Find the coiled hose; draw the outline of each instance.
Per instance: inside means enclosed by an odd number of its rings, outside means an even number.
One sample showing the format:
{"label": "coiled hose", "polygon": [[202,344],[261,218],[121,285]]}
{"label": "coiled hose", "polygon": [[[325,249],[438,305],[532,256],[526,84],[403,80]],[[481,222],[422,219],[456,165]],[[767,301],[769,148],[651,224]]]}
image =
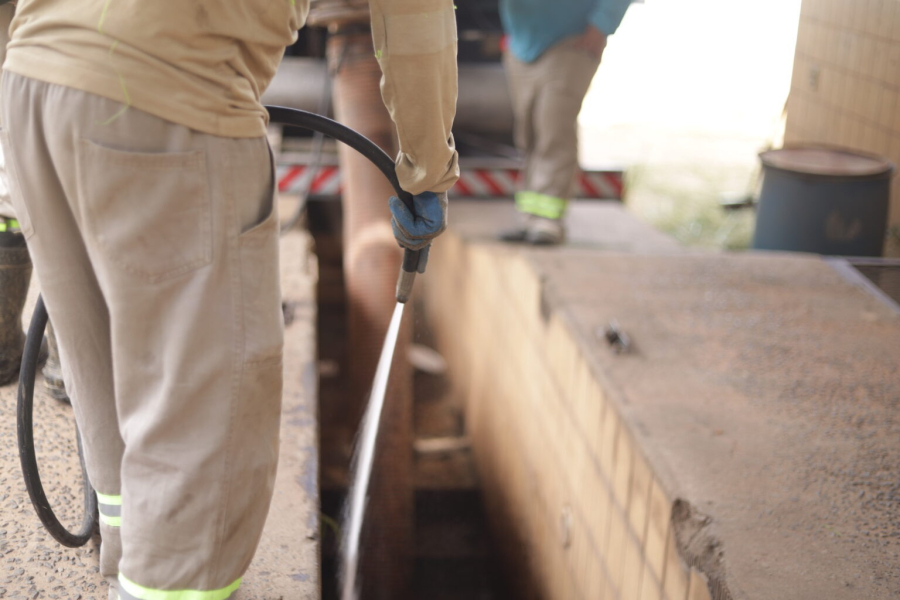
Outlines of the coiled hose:
{"label": "coiled hose", "polygon": [[98,509],[97,497],[89,482],[85,468],[80,435],[77,429],[79,458],[83,475],[84,505],[85,513],[79,530],[71,532],[61,523],[53,511],[44,491],[40,477],[34,446],[33,425],[33,396],[40,351],[48,318],[43,299],[39,296],[27,334],[19,378],[17,409],[17,429],[19,456],[26,486],[31,502],[48,533],[62,545],[72,548],[80,547],[89,540],[96,528]]}
{"label": "coiled hose", "polygon": [[[50,535],[64,546],[75,548],[85,545],[96,529],[98,518],[98,502],[86,473],[80,437],[76,427],[79,456],[83,474],[84,504],[85,513],[79,529],[74,532],[67,530],[53,511],[42,486],[34,445],[33,426],[33,396],[40,351],[48,318],[43,299],[39,297],[28,330],[19,378],[17,409],[17,427],[19,454],[23,475],[30,500],[42,523]],[[329,136],[353,148],[374,164],[388,179],[399,198],[413,211],[412,196],[401,188],[395,172],[394,161],[378,146],[357,132],[328,118],[309,112],[283,107],[266,107],[273,123],[303,128]],[[398,301],[406,302],[418,266],[419,252],[406,250],[398,286]]]}

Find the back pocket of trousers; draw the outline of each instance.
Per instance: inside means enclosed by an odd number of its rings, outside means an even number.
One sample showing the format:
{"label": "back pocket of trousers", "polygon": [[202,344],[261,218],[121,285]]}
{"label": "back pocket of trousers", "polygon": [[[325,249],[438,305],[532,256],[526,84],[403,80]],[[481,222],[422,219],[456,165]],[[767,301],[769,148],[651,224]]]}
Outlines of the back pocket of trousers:
{"label": "back pocket of trousers", "polygon": [[281,305],[281,297],[279,259],[279,221],[274,203],[268,216],[259,224],[240,235],[238,239],[240,259],[244,329],[245,334],[244,363],[247,368],[256,368],[281,363],[284,331],[283,313]]}
{"label": "back pocket of trousers", "polygon": [[124,151],[107,147],[82,139],[78,151],[78,182],[80,199],[87,208],[86,220],[90,235],[110,262],[152,283],[183,274],[209,264],[212,259],[211,212],[205,155],[203,151],[152,153]]}

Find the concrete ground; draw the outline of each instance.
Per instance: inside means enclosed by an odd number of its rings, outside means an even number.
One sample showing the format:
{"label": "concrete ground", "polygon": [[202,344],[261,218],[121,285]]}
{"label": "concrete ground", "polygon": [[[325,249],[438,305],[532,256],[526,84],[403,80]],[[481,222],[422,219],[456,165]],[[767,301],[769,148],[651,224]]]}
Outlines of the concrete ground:
{"label": "concrete ground", "polygon": [[[569,208],[566,219],[567,238],[565,249],[584,249],[645,254],[681,254],[687,250],[672,238],[658,231],[637,219],[619,202],[574,201]],[[507,201],[483,201],[451,200],[450,227],[471,241],[494,241],[499,232],[514,226],[520,218],[512,203]]]}
{"label": "concrete ground", "polygon": [[[315,309],[314,294],[316,270],[308,236],[295,230],[282,238],[282,282],[286,314],[283,411],[281,429],[281,456],[272,506],[260,546],[238,596],[242,600],[316,599],[320,597],[318,466],[315,351],[314,340]],[[0,592],[0,598],[20,599],[87,600],[107,598],[107,588],[98,571],[98,551],[93,543],[76,550],[61,547],[44,530],[31,505],[22,480],[16,444],[16,384],[0,388]],[[39,380],[35,397],[35,438],[42,479],[55,511],[74,527],[81,520],[81,477],[75,446],[74,423],[70,407],[58,403],[44,393]],[[28,315],[37,291],[34,285]]]}

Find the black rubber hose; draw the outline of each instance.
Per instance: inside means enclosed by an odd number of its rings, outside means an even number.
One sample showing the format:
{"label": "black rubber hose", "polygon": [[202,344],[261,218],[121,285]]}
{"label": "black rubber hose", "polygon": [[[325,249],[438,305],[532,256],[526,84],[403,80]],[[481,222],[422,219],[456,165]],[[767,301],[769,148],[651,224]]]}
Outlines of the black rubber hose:
{"label": "black rubber hose", "polygon": [[[78,448],[84,479],[84,495],[85,513],[80,530],[74,533],[67,530],[60,522],[51,508],[42,485],[34,447],[33,430],[33,397],[40,350],[48,318],[43,299],[39,296],[27,336],[20,373],[18,392],[17,420],[19,455],[26,487],[33,506],[43,524],[52,537],[65,546],[74,548],[84,545],[95,531],[98,517],[97,499],[86,474],[80,438],[78,435]],[[389,181],[400,199],[413,211],[412,195],[401,188],[395,172],[394,161],[372,141],[353,130],[326,117],[304,111],[282,107],[270,106],[266,107],[273,122],[307,129],[327,135],[355,149],[377,167]],[[419,251],[405,250],[402,270],[414,274],[418,265]]]}
{"label": "black rubber hose", "polygon": [[[282,235],[295,227],[306,211],[307,204],[316,178],[320,170],[323,155],[325,135],[317,131],[313,134],[312,145],[313,161],[308,167],[309,175],[299,195],[298,204],[293,214],[287,221],[282,223],[280,228]],[[329,69],[328,80],[323,87],[322,95],[318,108],[318,114],[326,115],[330,109],[332,92],[331,74]],[[338,63],[338,71],[343,60],[343,52]]]}
{"label": "black rubber hose", "polygon": [[[305,111],[277,106],[267,106],[271,121],[281,124],[303,128],[327,135],[345,144],[359,152],[381,171],[393,187],[398,198],[414,213],[413,196],[401,188],[396,174],[394,161],[376,144],[361,134],[341,124],[326,117]],[[403,270],[415,274],[420,255],[419,251],[404,250]]]}
{"label": "black rubber hose", "polygon": [[32,504],[48,533],[62,545],[72,548],[83,546],[91,537],[96,528],[98,509],[97,498],[86,474],[80,437],[76,426],[76,435],[78,439],[78,450],[83,476],[84,506],[85,512],[80,529],[76,532],[70,532],[59,520],[53,511],[47,498],[41,482],[34,445],[33,428],[33,397],[40,352],[48,317],[42,298],[38,298],[28,332],[20,371],[17,408],[17,431],[20,460],[26,487]]}
{"label": "black rubber hose", "polygon": [[381,171],[389,181],[400,199],[413,211],[413,200],[411,195],[401,188],[396,174],[394,161],[376,144],[364,136],[346,126],[326,117],[305,111],[277,106],[267,106],[271,121],[284,125],[303,128],[329,136],[345,144],[359,152]]}

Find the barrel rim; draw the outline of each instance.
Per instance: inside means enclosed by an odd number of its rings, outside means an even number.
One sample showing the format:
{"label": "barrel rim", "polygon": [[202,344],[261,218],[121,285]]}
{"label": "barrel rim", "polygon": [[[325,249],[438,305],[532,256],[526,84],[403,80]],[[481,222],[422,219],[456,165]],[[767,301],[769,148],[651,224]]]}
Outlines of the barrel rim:
{"label": "barrel rim", "polygon": [[[889,179],[896,173],[896,165],[885,157],[877,154],[857,150],[841,146],[826,144],[801,144],[787,144],[777,149],[770,149],[759,153],[759,158],[766,169],[772,169],[788,173],[821,178],[860,181],[864,180]],[[772,162],[772,155],[785,150],[818,150],[830,151],[873,160],[880,164],[870,172],[852,173],[830,173],[824,170],[796,168],[787,167]]]}

